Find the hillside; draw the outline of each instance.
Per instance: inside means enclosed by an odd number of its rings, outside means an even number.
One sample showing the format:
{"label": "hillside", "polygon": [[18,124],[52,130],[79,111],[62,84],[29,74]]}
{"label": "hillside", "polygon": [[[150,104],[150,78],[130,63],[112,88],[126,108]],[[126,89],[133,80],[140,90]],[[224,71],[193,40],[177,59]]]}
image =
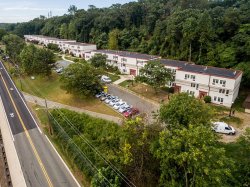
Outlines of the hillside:
{"label": "hillside", "polygon": [[25,34],[40,34],[63,38],[75,39],[81,42],[96,43],[99,48],[104,48],[135,51],[144,53],[155,54],[168,58],[193,61],[197,64],[239,69],[244,71],[243,84],[250,87],[250,1],[246,0],[219,0],[215,1],[201,0],[139,0],[139,2],[133,2],[125,4],[115,4],[108,8],[97,8],[90,5],[88,10],[78,10],[72,5],[67,15],[49,18],[42,16],[26,23],[17,24],[8,29],[21,36]]}

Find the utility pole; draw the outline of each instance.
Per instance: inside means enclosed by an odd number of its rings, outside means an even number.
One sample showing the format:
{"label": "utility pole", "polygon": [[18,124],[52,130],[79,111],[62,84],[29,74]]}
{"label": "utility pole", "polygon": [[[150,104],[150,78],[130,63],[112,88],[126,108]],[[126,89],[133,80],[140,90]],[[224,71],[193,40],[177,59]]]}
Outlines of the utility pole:
{"label": "utility pole", "polygon": [[53,135],[53,130],[51,126],[50,116],[49,115],[47,101],[45,97],[45,107],[48,119],[49,127],[49,131],[50,135]]}

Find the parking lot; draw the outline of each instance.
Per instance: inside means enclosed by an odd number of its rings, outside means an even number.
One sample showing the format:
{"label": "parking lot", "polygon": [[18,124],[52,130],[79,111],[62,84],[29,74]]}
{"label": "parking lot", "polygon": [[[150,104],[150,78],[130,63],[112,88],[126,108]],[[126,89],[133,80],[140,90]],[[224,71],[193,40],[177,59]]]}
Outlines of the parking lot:
{"label": "parking lot", "polygon": [[140,113],[146,113],[148,117],[148,121],[151,122],[153,121],[153,116],[152,112],[156,112],[159,108],[160,106],[148,101],[143,99],[138,96],[127,91],[118,87],[115,85],[109,84],[108,87],[108,93],[113,95],[117,96],[128,103],[128,104],[133,106],[134,107],[139,109]]}

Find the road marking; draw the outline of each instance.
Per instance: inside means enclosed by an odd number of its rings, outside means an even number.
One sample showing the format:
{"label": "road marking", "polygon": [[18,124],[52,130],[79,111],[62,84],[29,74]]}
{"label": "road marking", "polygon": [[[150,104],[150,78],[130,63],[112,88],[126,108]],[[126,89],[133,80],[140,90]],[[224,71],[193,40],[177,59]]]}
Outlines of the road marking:
{"label": "road marking", "polygon": [[36,158],[42,170],[47,181],[49,186],[52,187],[53,187],[53,185],[51,181],[43,164],[34,145],[32,140],[26,127],[21,117],[19,112],[13,99],[9,91],[6,83],[3,77],[1,71],[0,74],[2,78],[4,85],[10,98],[16,112],[21,123],[24,130],[26,136],[30,144]]}
{"label": "road marking", "polygon": [[52,143],[47,136],[46,134],[45,136],[46,138],[49,143],[56,153],[60,159],[62,163],[63,163],[67,170],[70,174],[72,178],[73,178],[76,183],[78,187],[82,187],[81,186],[78,181],[77,181],[75,177],[72,173],[71,171],[62,158]]}
{"label": "road marking", "polygon": [[30,111],[27,105],[26,104],[26,103],[20,93],[13,81],[10,76],[2,62],[1,63],[2,66],[5,71],[5,72],[9,78],[14,87],[16,91],[20,97],[25,106],[33,120],[37,127],[40,133],[42,134],[42,130],[41,132],[40,128],[37,123]]}

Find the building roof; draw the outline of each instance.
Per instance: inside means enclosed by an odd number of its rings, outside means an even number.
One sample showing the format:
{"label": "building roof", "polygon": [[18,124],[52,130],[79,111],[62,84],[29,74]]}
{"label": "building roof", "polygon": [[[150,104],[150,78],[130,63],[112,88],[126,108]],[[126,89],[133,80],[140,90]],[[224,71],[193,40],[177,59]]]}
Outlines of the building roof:
{"label": "building roof", "polygon": [[94,44],[82,43],[78,42],[65,42],[65,44],[75,45],[80,46],[85,46],[96,45]]}
{"label": "building roof", "polygon": [[108,50],[95,50],[95,52],[103,53],[107,53],[121,56],[126,57],[141,59],[147,60],[158,59],[160,58],[160,56],[156,56],[152,55],[144,54],[133,52],[124,51]]}
{"label": "building roof", "polygon": [[169,66],[177,67],[180,70],[196,73],[203,74],[207,74],[213,76],[217,76],[221,77],[230,78],[234,79],[238,77],[242,72],[237,70],[222,68],[208,66],[196,65],[195,64],[183,61],[171,60],[165,59],[161,59],[161,61],[164,65]]}

